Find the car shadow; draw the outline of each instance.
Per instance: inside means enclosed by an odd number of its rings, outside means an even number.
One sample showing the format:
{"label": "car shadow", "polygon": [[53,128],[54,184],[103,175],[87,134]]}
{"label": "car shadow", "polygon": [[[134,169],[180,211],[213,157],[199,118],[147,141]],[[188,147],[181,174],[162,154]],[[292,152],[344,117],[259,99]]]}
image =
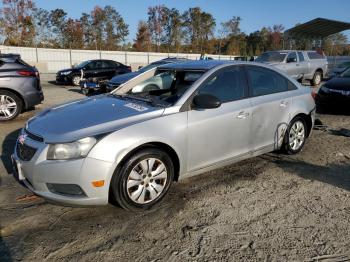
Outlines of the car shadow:
{"label": "car shadow", "polygon": [[287,156],[283,155],[268,154],[261,157],[265,159],[271,161],[280,167],[287,171],[297,175],[302,178],[310,180],[321,181],[319,182],[330,184],[330,185],[350,191],[350,166],[349,161],[340,162],[339,164],[330,164],[323,166],[310,163]]}
{"label": "car shadow", "polygon": [[[18,130],[13,131],[6,136],[3,142],[2,147],[2,153],[0,157],[1,161],[2,161],[5,168],[8,174],[12,173],[12,167],[11,158],[11,154],[13,153],[17,138],[21,129],[16,129]],[[0,183],[1,185],[1,180]]]}
{"label": "car shadow", "polygon": [[[6,136],[2,145],[2,153],[0,157],[1,161],[2,161],[6,171],[8,174],[12,173],[11,155],[13,152],[18,135],[21,129],[17,129]],[[0,230],[0,261],[12,261],[10,250],[3,238],[3,237]],[[3,183],[1,176],[0,177],[0,185],[4,184]],[[2,228],[1,221],[0,222],[0,228]]]}

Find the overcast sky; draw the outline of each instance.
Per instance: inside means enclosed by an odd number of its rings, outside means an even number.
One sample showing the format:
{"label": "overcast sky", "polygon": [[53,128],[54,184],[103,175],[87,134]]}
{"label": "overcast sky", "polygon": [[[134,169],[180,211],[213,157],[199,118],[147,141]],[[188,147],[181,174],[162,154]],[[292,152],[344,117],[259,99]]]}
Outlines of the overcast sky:
{"label": "overcast sky", "polygon": [[[130,36],[128,37],[131,42],[135,37],[138,21],[147,19],[147,7],[155,5],[164,4],[170,8],[174,7],[180,10],[181,12],[191,7],[199,6],[204,10],[211,13],[215,18],[218,26],[223,21],[230,19],[233,15],[242,17],[241,28],[246,34],[260,29],[264,26],[271,26],[275,24],[283,24],[286,29],[292,27],[297,23],[302,23],[315,18],[320,17],[350,22],[350,0],[338,0],[334,1],[326,0],[229,0],[166,0],[127,0],[35,0],[38,6],[47,9],[63,8],[72,18],[79,18],[82,12],[90,12],[96,4],[101,6],[110,5],[115,7],[129,25]],[[350,30],[345,32],[350,42]]]}

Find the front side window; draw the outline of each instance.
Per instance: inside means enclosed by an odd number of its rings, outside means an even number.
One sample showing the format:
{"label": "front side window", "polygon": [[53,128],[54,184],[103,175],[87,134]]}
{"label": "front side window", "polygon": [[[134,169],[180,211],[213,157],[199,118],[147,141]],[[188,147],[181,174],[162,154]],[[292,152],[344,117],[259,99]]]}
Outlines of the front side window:
{"label": "front side window", "polygon": [[223,103],[237,100],[241,99],[245,97],[246,84],[245,83],[245,76],[240,66],[236,66],[226,69],[222,70],[218,73],[208,79],[203,85],[198,88],[198,94],[208,94],[212,95],[216,97]]}
{"label": "front side window", "polygon": [[293,52],[289,54],[287,58],[287,63],[296,62],[297,62],[297,56],[295,52]]}
{"label": "front side window", "polygon": [[284,92],[289,90],[288,85],[288,80],[284,77],[278,73],[269,69],[260,67],[252,66],[246,66],[247,72],[251,93],[250,95],[254,97],[259,96],[271,94],[280,92]]}

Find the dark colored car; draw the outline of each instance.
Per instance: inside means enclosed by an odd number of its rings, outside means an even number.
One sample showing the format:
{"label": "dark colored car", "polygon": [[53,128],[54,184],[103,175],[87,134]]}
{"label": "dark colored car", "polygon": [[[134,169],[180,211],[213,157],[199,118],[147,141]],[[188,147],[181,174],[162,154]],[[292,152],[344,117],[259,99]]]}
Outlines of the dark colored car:
{"label": "dark colored car", "polygon": [[14,54],[0,54],[0,122],[14,119],[21,113],[29,109],[42,102],[44,98],[40,83],[40,78],[38,70],[36,68],[29,65],[21,59],[20,55]]}
{"label": "dark colored car", "polygon": [[117,88],[122,84],[143,73],[151,69],[161,65],[172,63],[176,63],[181,62],[188,61],[188,59],[184,58],[169,57],[152,63],[146,66],[139,69],[138,71],[129,73],[122,75],[113,77],[107,84],[106,87],[106,92],[110,92]]}
{"label": "dark colored car", "polygon": [[316,97],[316,101],[319,111],[342,110],[346,111],[347,113],[350,112],[350,68],[346,70],[338,76],[331,79],[324,84],[320,89]]}
{"label": "dark colored car", "polygon": [[56,83],[72,84],[76,86],[79,86],[81,80],[84,79],[94,78],[101,79],[110,79],[117,75],[123,74],[131,72],[131,67],[125,65],[121,63],[110,60],[98,59],[100,60],[91,60],[85,61],[74,67],[70,69],[66,69],[58,71],[56,75]]}

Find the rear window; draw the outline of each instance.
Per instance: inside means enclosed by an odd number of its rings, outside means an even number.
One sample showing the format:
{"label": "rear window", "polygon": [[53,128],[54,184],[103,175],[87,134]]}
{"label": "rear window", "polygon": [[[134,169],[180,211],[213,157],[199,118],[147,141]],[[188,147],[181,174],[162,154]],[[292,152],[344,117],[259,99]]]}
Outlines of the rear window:
{"label": "rear window", "polygon": [[267,52],[265,53],[264,53],[255,60],[255,61],[260,62],[282,62],[285,58],[287,54],[287,52]]}
{"label": "rear window", "polygon": [[17,60],[16,58],[16,63],[22,65],[26,66],[31,67],[31,66],[21,59],[19,57]]}
{"label": "rear window", "polygon": [[323,59],[325,58],[324,55],[322,55],[316,52],[307,52],[308,56],[310,60],[319,59]]}

